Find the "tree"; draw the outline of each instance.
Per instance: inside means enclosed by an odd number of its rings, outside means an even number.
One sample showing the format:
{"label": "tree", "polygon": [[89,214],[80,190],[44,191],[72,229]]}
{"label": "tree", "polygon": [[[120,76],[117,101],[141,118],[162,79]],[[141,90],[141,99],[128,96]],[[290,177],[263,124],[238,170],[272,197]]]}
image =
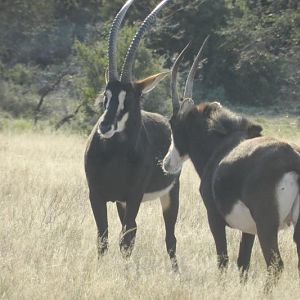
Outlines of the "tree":
{"label": "tree", "polygon": [[166,54],[170,57],[182,50],[186,44],[192,40],[194,51],[187,54],[188,60],[193,60],[193,56],[199,49],[207,35],[209,35],[225,24],[227,9],[224,0],[207,1],[203,0],[198,0],[190,1],[184,5],[182,5],[182,1],[176,0],[172,6],[167,6],[163,12],[163,16],[157,20],[158,24],[152,32],[150,41],[146,44],[150,47],[156,49],[159,54],[164,55]]}
{"label": "tree", "polygon": [[[140,0],[134,2],[131,7],[128,11],[126,15],[126,20],[129,25],[133,25],[142,21],[152,10],[158,2],[159,1],[153,0]],[[101,8],[101,12],[100,12],[102,20],[105,22],[110,22],[110,24],[117,13],[124,3],[124,1],[122,0],[117,0],[113,1],[109,0],[101,0],[100,6]]]}
{"label": "tree", "polygon": [[[239,17],[233,15],[227,20],[227,25],[218,31],[216,43],[220,45],[216,50],[214,60],[210,65],[211,78],[207,78],[214,86],[223,85],[228,99],[233,102],[238,102],[246,104],[270,104],[275,102],[276,100],[285,101],[291,97],[298,89],[299,83],[299,77],[291,75],[292,67],[297,59],[300,33],[300,25],[299,27],[300,16],[299,11],[291,9],[281,10],[276,13],[265,14],[263,19],[257,11],[257,7],[250,9],[246,7],[241,13]],[[274,6],[269,5],[266,12]],[[275,0],[271,5],[275,5]],[[289,87],[284,89],[288,85]]]}

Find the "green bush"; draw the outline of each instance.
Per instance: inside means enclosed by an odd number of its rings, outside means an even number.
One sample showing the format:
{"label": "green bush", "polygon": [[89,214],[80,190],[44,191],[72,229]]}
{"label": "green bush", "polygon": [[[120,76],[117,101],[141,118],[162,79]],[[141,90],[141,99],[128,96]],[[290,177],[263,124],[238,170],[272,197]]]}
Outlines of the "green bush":
{"label": "green bush", "polygon": [[[226,98],[235,103],[241,103],[249,105],[266,105],[278,102],[279,98],[283,102],[290,98],[300,84],[299,77],[292,76],[296,81],[292,82],[291,77],[291,71],[295,63],[297,55],[297,44],[299,40],[300,31],[300,27],[296,25],[300,16],[298,11],[287,10],[277,14],[266,15],[262,18],[246,8],[239,17],[234,16],[228,21],[227,26],[218,31],[214,43],[221,46],[215,49],[214,57],[209,63],[209,76],[206,76],[206,84],[211,84],[215,86],[223,86],[225,90],[225,94]],[[284,89],[288,85],[289,87]]]}
{"label": "green bush", "polygon": [[31,85],[34,81],[36,68],[32,67],[28,65],[18,64],[15,65],[15,66],[7,70],[6,76],[5,76],[7,80],[11,81],[16,84],[21,85]]}
{"label": "green bush", "polygon": [[32,112],[36,104],[35,105],[36,100],[34,96],[30,90],[26,91],[23,87],[10,81],[0,81],[0,111],[8,112],[14,117],[32,117]]}

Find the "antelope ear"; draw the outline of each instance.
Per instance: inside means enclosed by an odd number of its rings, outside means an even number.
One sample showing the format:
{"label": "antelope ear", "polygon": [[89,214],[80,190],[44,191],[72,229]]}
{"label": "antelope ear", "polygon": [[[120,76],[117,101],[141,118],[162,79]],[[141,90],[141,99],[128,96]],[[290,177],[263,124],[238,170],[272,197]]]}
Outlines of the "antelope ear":
{"label": "antelope ear", "polygon": [[135,86],[142,91],[143,94],[145,94],[149,92],[156,87],[157,84],[167,76],[170,72],[171,71],[165,71],[167,72],[162,72],[148,77],[142,80],[137,81],[135,82]]}
{"label": "antelope ear", "polygon": [[249,139],[250,138],[258,137],[261,136],[261,133],[263,129],[260,125],[256,124],[252,124],[248,127],[247,131]]}
{"label": "antelope ear", "polygon": [[194,101],[190,98],[185,98],[187,99],[182,100],[180,104],[180,105],[179,113],[183,113],[182,114],[189,109],[189,108],[194,106]]}

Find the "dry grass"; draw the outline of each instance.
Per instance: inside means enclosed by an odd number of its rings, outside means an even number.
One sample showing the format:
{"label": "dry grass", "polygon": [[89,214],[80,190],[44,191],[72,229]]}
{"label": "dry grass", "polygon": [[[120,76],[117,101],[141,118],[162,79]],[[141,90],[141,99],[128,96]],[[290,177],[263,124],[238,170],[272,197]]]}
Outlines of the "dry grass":
{"label": "dry grass", "polygon": [[[118,247],[118,236],[121,229],[114,204],[109,204],[110,249],[106,257],[97,262],[96,256],[96,229],[89,203],[83,168],[83,153],[85,145],[85,139],[79,136],[58,135],[37,133],[17,133],[1,132],[0,137],[0,227],[0,299],[251,299],[264,298],[262,291],[265,278],[265,265],[257,241],[254,248],[248,284],[244,285],[239,283],[239,276],[235,264],[238,248],[240,232],[228,230],[230,266],[226,274],[220,275],[217,270],[214,244],[208,228],[205,210],[198,193],[199,180],[191,165],[187,163],[181,178],[180,210],[176,231],[178,243],[178,255],[181,271],[180,275],[172,274],[164,242],[164,225],[159,201],[142,204],[137,220],[138,226],[136,246],[130,260],[126,262],[121,258]],[[270,298],[275,299],[299,299],[300,289],[297,267],[297,257],[291,229],[280,234],[280,246],[285,264],[285,269],[281,279]],[[300,142],[299,134],[296,138]]]}

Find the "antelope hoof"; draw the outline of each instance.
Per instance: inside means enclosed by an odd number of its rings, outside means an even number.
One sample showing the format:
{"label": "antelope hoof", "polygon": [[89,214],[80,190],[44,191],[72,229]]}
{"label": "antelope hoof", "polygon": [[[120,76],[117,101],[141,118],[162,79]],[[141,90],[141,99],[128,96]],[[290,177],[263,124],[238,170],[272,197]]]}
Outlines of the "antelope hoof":
{"label": "antelope hoof", "polygon": [[229,260],[227,255],[222,255],[218,257],[218,268],[222,273],[227,270],[228,266],[228,264]]}
{"label": "antelope hoof", "polygon": [[175,258],[171,258],[172,271],[175,273],[179,273],[179,269],[177,259]]}
{"label": "antelope hoof", "polygon": [[245,284],[247,283],[248,279],[248,270],[241,270],[240,273],[240,284],[244,285]]}
{"label": "antelope hoof", "polygon": [[134,244],[134,242],[126,243],[121,242],[120,245],[120,250],[122,255],[124,259],[126,259],[130,258],[133,248]]}
{"label": "antelope hoof", "polygon": [[129,259],[131,255],[133,248],[133,246],[124,245],[120,245],[120,250],[123,258],[125,259]]}
{"label": "antelope hoof", "polygon": [[121,236],[120,241],[120,250],[122,254],[123,258],[128,259],[131,255],[134,246],[135,240],[135,231],[130,231],[132,232],[126,232]]}
{"label": "antelope hoof", "polygon": [[105,255],[107,254],[108,250],[108,244],[104,245],[106,246],[99,246],[98,249],[98,259],[99,259]]}

